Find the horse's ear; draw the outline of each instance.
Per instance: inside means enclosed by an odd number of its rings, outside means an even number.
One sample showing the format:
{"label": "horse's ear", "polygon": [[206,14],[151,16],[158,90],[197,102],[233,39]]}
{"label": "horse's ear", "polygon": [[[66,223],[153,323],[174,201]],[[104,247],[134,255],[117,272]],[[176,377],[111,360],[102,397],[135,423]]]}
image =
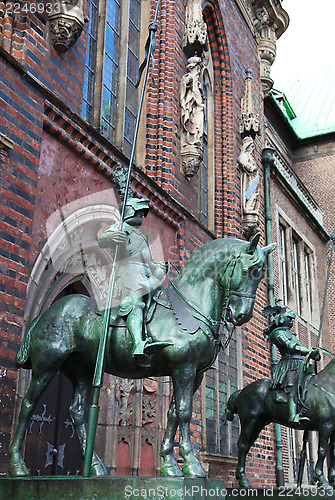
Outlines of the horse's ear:
{"label": "horse's ear", "polygon": [[277,243],[272,243],[268,245],[262,249],[264,253],[265,257],[266,256],[273,252],[273,250],[277,247]]}
{"label": "horse's ear", "polygon": [[260,238],[261,234],[259,233],[257,233],[253,238],[249,244],[246,249],[246,253],[251,254],[253,254],[254,253]]}

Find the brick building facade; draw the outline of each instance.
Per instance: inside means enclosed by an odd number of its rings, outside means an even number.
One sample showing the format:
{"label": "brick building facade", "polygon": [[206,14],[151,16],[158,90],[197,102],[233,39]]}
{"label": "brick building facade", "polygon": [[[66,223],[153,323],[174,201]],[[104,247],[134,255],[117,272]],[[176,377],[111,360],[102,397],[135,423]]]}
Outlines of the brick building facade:
{"label": "brick building facade", "polygon": [[[25,11],[8,2],[2,2],[0,24],[0,122],[1,202],[0,285],[1,365],[0,474],[6,474],[8,446],[17,422],[19,408],[30,374],[12,365],[24,331],[31,320],[61,295],[78,292],[97,297],[108,281],[102,269],[110,263],[109,256],[97,248],[97,234],[116,217],[119,200],[114,179],[115,168],[129,163],[138,95],[135,85],[137,69],[143,56],[148,23],[153,17],[157,2],[83,1],[78,18],[82,26],[86,16],[89,20],[77,40],[70,28],[72,47],[61,46],[52,4],[27,2]],[[150,199],[150,214],[143,225],[152,240],[156,260],[168,260],[179,267],[200,245],[215,238],[230,237],[244,238],[241,207],[241,170],[237,162],[242,148],[241,119],[241,99],[246,98],[246,70],[251,69],[251,101],[260,126],[254,133],[254,156],[258,173],[258,201],[255,227],[261,232],[261,246],[265,245],[264,173],[260,158],[263,146],[275,147],[277,168],[273,172],[271,193],[274,241],[282,241],[288,253],[274,253],[276,295],[284,295],[289,306],[299,313],[295,327],[303,344],[314,346],[322,302],[328,234],[324,229],[316,196],[302,168],[309,155],[296,147],[295,140],[270,97],[263,104],[272,84],[269,72],[276,39],[287,27],[289,18],[279,2],[238,0],[204,1],[201,6],[206,30],[202,67],[205,125],[202,162],[196,175],[185,175],[182,156],[183,143],[180,96],[182,81],[190,57],[199,57],[198,51],[185,54],[184,35],[187,6],[193,2],[165,0],[160,3],[156,52],[151,67],[154,83],[149,79],[141,123],[132,183],[134,194]],[[268,301],[266,280],[259,287],[252,321],[237,330],[227,349],[219,354],[215,370],[209,370],[195,398],[192,425],[194,447],[211,477],[224,477],[227,486],[233,485],[238,425],[236,421],[225,426],[219,422],[228,396],[237,388],[270,374],[270,350],[261,333],[267,324],[262,312]],[[106,375],[102,394],[97,446],[110,474],[159,475],[159,449],[170,392],[169,380],[125,381]],[[81,466],[70,423],[62,404],[70,390],[60,376],[36,409],[27,438],[26,458],[32,474],[80,474]],[[275,439],[272,425],[264,430],[248,458],[248,472],[255,486],[275,484]],[[285,481],[292,482],[294,473],[290,460],[295,452],[290,434],[284,434]],[[295,271],[290,248],[295,240],[300,261],[309,260],[304,272],[294,281]],[[331,347],[326,314],[324,347]],[[305,288],[309,282],[311,297],[301,291],[301,302],[296,287]],[[82,266],[79,241],[85,253],[85,273]],[[321,160],[331,167],[329,154]],[[51,459],[49,444],[56,451]],[[283,281],[282,269],[289,279]]]}

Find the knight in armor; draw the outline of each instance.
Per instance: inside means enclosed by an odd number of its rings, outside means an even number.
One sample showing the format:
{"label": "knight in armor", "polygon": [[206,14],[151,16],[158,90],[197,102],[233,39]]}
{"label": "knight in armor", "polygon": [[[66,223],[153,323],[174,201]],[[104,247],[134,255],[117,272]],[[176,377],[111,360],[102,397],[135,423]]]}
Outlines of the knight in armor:
{"label": "knight in armor", "polygon": [[[152,256],[151,247],[147,237],[138,229],[149,212],[149,200],[134,198],[127,198],[123,227],[120,232],[119,221],[108,227],[98,239],[99,248],[114,248],[118,243],[120,247],[114,287],[114,298],[119,300],[118,315],[126,318],[126,323],[133,341],[133,357],[139,362],[143,361],[148,355],[156,352],[168,345],[163,342],[150,343],[146,337],[143,326],[144,320],[144,311],[149,302],[154,291],[162,286],[162,280],[167,272],[165,262],[155,263]],[[122,211],[122,203],[119,210]]]}
{"label": "knight in armor", "polygon": [[308,419],[302,416],[298,410],[298,400],[302,403],[301,398],[303,376],[313,372],[312,366],[308,364],[306,368],[306,360],[320,358],[319,351],[317,348],[310,349],[303,346],[296,337],[295,333],[291,331],[295,317],[295,313],[279,303],[282,300],[277,298],[275,306],[268,306],[263,310],[264,315],[272,317],[269,327],[263,333],[266,339],[276,346],[281,354],[281,358],[274,368],[273,372],[273,376],[270,388],[275,390],[282,389],[286,395],[285,402],[288,402],[289,412],[289,421],[296,423],[300,423]]}

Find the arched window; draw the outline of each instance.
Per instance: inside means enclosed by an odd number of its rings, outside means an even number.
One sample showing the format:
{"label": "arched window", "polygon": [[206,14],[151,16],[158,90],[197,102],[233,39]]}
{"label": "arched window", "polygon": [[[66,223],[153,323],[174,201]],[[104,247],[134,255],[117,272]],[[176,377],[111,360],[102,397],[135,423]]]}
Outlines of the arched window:
{"label": "arched window", "polygon": [[130,156],[136,119],[138,93],[135,86],[139,64],[140,29],[141,19],[141,6],[139,0],[91,0],[90,14],[82,112],[83,117],[92,125],[100,130],[103,135],[128,156]]}
{"label": "arched window", "polygon": [[214,145],[215,141],[214,128],[214,98],[213,94],[214,82],[213,63],[210,48],[203,54],[203,76],[202,78],[205,107],[204,120],[204,130],[203,141],[204,155],[199,175],[199,184],[198,207],[199,218],[204,225],[214,232],[214,188],[215,184],[214,173]]}

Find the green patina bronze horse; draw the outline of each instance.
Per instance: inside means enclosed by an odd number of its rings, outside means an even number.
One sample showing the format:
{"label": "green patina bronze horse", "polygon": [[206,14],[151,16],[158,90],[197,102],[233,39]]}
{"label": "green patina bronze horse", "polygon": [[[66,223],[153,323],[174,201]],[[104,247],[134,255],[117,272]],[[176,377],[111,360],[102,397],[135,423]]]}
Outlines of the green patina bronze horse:
{"label": "green patina bronze horse", "polygon": [[[161,341],[172,344],[152,356],[148,366],[139,366],[132,355],[132,339],[124,325],[111,326],[107,344],[105,369],[108,373],[127,378],[142,378],[152,376],[172,376],[174,392],[168,413],[168,421],[161,448],[161,455],[163,459],[162,472],[168,476],[183,475],[173,455],[174,438],[179,424],[180,433],[179,452],[184,459],[183,474],[200,477],[206,475],[193,452],[190,437],[190,425],[193,395],[200,385],[205,370],[212,365],[219,351],[219,328],[221,317],[235,325],[241,325],[251,318],[258,284],[263,277],[267,255],[277,246],[273,243],[262,249],[258,246],[259,234],[250,242],[234,239],[217,239],[198,249],[185,265],[175,281],[175,292],[180,295],[188,310],[199,322],[199,327],[191,333],[184,329],[171,309],[158,305],[152,320],[147,326],[147,331],[153,342]],[[91,387],[101,330],[101,317],[96,314],[94,300],[85,296],[73,295],[61,299],[55,303],[31,324],[26,333],[16,359],[17,366],[32,369],[32,380],[22,404],[17,430],[9,450],[9,474],[13,476],[29,475],[21,454],[22,443],[28,423],[38,398],[59,369],[70,379],[73,386],[73,395],[69,413],[77,433],[83,456],[85,452],[87,417]],[[106,475],[105,466],[94,453],[91,468],[91,475]]]}
{"label": "green patina bronze horse", "polygon": [[[233,420],[234,414],[238,414],[241,425],[241,431],[238,441],[238,462],[236,470],[236,476],[241,487],[247,488],[251,486],[245,472],[245,465],[246,457],[251,447],[264,427],[273,422],[292,428],[302,430],[319,431],[318,459],[314,470],[314,480],[320,486],[327,488],[335,483],[335,392],[334,388],[335,376],[335,358],[319,373],[311,378],[304,403],[303,416],[308,418],[302,423],[294,423],[289,421],[289,405],[277,402],[274,396],[276,391],[270,388],[272,380],[268,379],[258,380],[248,385],[243,389],[232,394],[228,402],[224,419]],[[330,442],[330,465],[328,471],[328,482],[323,474],[323,466],[327,451],[328,442]]]}

